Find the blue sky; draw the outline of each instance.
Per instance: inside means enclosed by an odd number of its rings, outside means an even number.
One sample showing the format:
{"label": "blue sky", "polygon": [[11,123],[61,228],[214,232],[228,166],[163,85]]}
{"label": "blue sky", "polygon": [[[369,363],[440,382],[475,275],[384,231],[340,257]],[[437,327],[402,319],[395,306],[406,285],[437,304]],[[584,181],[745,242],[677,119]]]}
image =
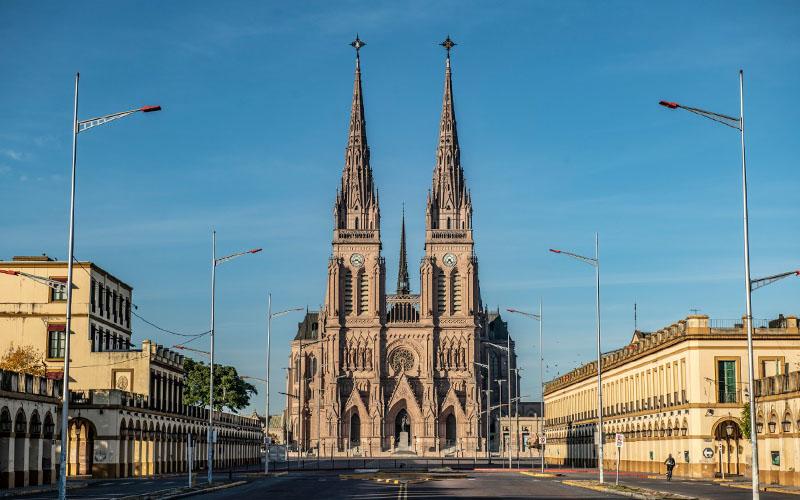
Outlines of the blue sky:
{"label": "blue sky", "polygon": [[[390,291],[396,275],[401,203],[405,202],[413,289],[419,284],[416,263],[423,253],[425,196],[433,169],[443,82],[443,50],[436,45],[449,33],[458,44],[453,55],[454,86],[463,164],[472,193],[483,299],[490,307],[534,309],[542,296],[545,309],[545,348],[550,378],[594,357],[594,281],[591,267],[547,253],[551,246],[591,255],[595,230],[601,234],[603,349],[617,348],[631,338],[634,301],[639,304],[639,328],[652,331],[683,318],[695,307],[717,319],[743,315],[740,153],[736,131],[684,112],[665,110],[656,103],[665,98],[729,114],[738,114],[738,68],[745,70],[753,276],[762,276],[800,267],[797,95],[800,84],[800,9],[794,2],[436,2],[78,2],[0,2],[0,201],[0,258],[43,252],[64,259],[66,250],[73,74],[81,70],[81,118],[148,104],[162,104],[162,113],[135,116],[80,135],[75,256],[92,260],[132,285],[141,315],[167,328],[196,333],[208,328],[210,229],[217,228],[219,254],[263,245],[264,253],[226,264],[218,272],[218,359],[252,376],[264,376],[266,293],[272,291],[276,309],[322,303],[332,226],[331,209],[342,166],[352,85],[353,53],[348,45],[357,31],[367,43],[362,59],[368,135],[383,217],[382,231]],[[794,279],[760,290],[754,296],[754,316],[761,318],[800,313],[800,281]],[[535,324],[508,316],[525,369],[524,395],[538,396]],[[273,408],[281,406],[287,346],[300,316],[274,321]],[[134,339],[152,338],[169,346],[179,341],[136,320]],[[262,408],[262,394],[252,404]]]}

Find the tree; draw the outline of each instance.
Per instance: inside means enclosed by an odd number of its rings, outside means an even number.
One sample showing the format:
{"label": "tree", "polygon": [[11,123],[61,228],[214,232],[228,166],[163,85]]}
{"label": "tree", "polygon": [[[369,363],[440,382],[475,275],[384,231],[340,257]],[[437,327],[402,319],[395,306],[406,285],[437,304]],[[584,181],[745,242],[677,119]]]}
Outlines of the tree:
{"label": "tree", "polygon": [[0,361],[0,369],[10,371],[41,376],[45,375],[45,365],[43,353],[35,348],[31,345],[16,346],[12,343]]}
{"label": "tree", "polygon": [[[257,394],[256,388],[239,376],[235,367],[216,364],[214,368],[214,409],[218,411],[227,408],[235,413],[249,405],[251,395]],[[209,391],[210,367],[204,363],[196,361],[190,358],[184,358],[184,369],[186,373],[186,391],[183,398],[186,404],[204,407],[208,407]]]}
{"label": "tree", "polygon": [[748,401],[744,406],[741,413],[741,428],[743,436],[747,439],[750,439],[751,435],[750,405]]}

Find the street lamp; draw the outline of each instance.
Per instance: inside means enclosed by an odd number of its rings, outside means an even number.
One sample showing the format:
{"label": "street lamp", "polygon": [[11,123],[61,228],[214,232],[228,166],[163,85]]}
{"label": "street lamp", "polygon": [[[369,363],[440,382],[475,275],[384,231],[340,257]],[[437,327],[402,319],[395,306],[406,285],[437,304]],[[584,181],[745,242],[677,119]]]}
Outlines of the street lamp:
{"label": "street lamp", "polygon": [[212,257],[211,280],[211,317],[210,340],[210,370],[209,393],[209,423],[207,435],[207,457],[208,463],[207,476],[207,480],[210,485],[213,481],[213,461],[214,457],[213,428],[214,376],[214,357],[215,335],[215,292],[216,270],[217,266],[229,261],[245,255],[258,253],[262,251],[262,248],[256,248],[249,250],[232,254],[218,258],[216,256],[216,231],[212,229]]}
{"label": "street lamp", "polygon": [[67,268],[67,279],[66,326],[64,354],[64,368],[62,392],[62,415],[59,487],[59,499],[66,499],[67,449],[69,444],[68,427],[69,393],[70,339],[72,314],[71,309],[72,304],[74,244],[77,145],[78,134],[100,125],[140,112],[147,113],[161,110],[161,106],[147,106],[84,120],[78,120],[79,73],[75,73],[75,82],[72,145],[72,157],[69,224]]}
{"label": "street lamp", "polygon": [[[661,100],[659,104],[670,109],[682,109],[739,130],[740,138],[742,166],[743,233],[744,253],[744,281],[746,297],[747,337],[749,393],[750,415],[750,424],[752,430],[756,427],[755,406],[753,337],[753,320],[751,298],[753,288],[750,273],[749,224],[748,207],[746,161],[743,92],[743,71],[739,70],[740,113],[739,117],[733,117],[679,104],[679,103]],[[751,432],[752,464],[752,498],[756,500],[760,497],[759,488],[759,477],[757,433]]]}
{"label": "street lamp", "polygon": [[[517,309],[509,308],[507,310],[508,312],[522,315],[538,321],[539,325],[539,346],[540,368],[541,403],[542,413],[542,418],[544,418],[544,379],[543,372],[544,368],[543,347],[543,339],[542,337],[543,321],[542,302],[540,298],[539,309],[539,314],[525,312]],[[542,446],[541,467],[544,474],[544,450]]]}
{"label": "street lamp", "polygon": [[302,311],[304,308],[292,308],[273,313],[271,307],[271,292],[268,295],[268,311],[267,334],[266,382],[266,427],[267,443],[265,449],[265,475],[269,473],[269,450],[270,446],[269,431],[270,395],[270,375],[271,343],[271,322],[273,318],[279,317],[295,311]]}
{"label": "street lamp", "polygon": [[491,365],[489,357],[489,353],[487,350],[487,363],[483,364],[478,362],[473,362],[476,366],[484,368],[487,370],[487,381],[486,388],[484,391],[486,395],[486,441],[485,448],[487,459],[491,459],[489,450],[490,446],[490,431],[491,397]]}
{"label": "street lamp", "polygon": [[599,482],[604,483],[604,477],[603,450],[604,445],[603,422],[602,393],[602,363],[601,340],[600,307],[600,279],[599,271],[600,267],[599,252],[599,238],[598,233],[595,233],[595,257],[591,258],[560,250],[550,249],[550,252],[561,254],[571,257],[595,267],[596,281],[596,302],[597,372],[597,402],[598,424],[598,458]]}

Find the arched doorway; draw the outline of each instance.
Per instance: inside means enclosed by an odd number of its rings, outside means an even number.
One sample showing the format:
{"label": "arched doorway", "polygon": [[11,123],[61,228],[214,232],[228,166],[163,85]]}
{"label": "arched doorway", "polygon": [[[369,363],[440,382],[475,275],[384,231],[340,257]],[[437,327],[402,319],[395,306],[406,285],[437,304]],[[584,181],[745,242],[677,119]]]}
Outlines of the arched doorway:
{"label": "arched doorway", "polygon": [[405,408],[402,408],[397,414],[395,418],[395,431],[394,435],[395,439],[395,447],[401,450],[409,449],[411,445],[411,438],[412,434],[411,429],[411,420]]}
{"label": "arched doorway", "polygon": [[350,448],[356,448],[360,446],[360,435],[361,425],[360,418],[358,413],[353,413],[350,420]]}
{"label": "arched doorway", "polygon": [[41,439],[42,433],[42,426],[40,416],[35,409],[31,416],[28,430],[29,442],[28,452],[29,452],[27,468],[29,477],[28,482],[29,485],[38,485],[40,482],[40,475],[41,465],[39,453],[40,449],[37,442]]}
{"label": "arched doorway", "polygon": [[456,446],[457,434],[456,419],[453,413],[451,413],[446,417],[445,426],[445,447],[450,448]]}
{"label": "arched doorway", "polygon": [[68,459],[69,466],[68,475],[73,476],[91,476],[93,467],[94,449],[94,440],[96,433],[94,426],[90,421],[82,418],[77,418],[70,421],[69,432],[69,437],[70,441],[69,450],[71,455]]}
{"label": "arched doorway", "polygon": [[742,433],[738,423],[733,420],[725,420],[717,424],[714,433],[714,438],[718,445],[722,445],[722,454],[717,451],[718,459],[718,472],[721,476],[724,471],[725,476],[734,475],[740,475],[740,441],[742,438]]}
{"label": "arched doorway", "polygon": [[53,477],[52,442],[53,444],[55,426],[53,418],[49,411],[45,416],[43,428],[42,453],[42,472],[43,476],[42,481],[43,484],[49,484]]}
{"label": "arched doorway", "polygon": [[15,435],[14,442],[14,487],[25,486],[25,475],[27,464],[24,459],[24,455],[26,446],[27,429],[27,418],[23,410],[18,409],[14,422],[14,431]]}
{"label": "arched doorway", "polygon": [[[8,457],[10,453],[10,449],[13,445],[11,434],[13,428],[12,419],[8,407],[3,407],[0,411],[0,457]],[[11,486],[10,482],[13,471],[9,469],[9,463],[6,458],[5,460],[0,460],[0,489],[5,489]]]}

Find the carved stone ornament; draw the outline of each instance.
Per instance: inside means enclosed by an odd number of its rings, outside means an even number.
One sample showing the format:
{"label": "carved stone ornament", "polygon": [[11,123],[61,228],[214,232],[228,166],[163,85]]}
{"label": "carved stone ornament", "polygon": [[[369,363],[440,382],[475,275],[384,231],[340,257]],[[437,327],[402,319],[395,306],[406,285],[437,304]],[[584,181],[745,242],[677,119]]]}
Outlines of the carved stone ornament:
{"label": "carved stone ornament", "polygon": [[396,373],[403,372],[411,370],[414,365],[414,355],[408,349],[402,348],[398,348],[391,354],[390,365]]}

